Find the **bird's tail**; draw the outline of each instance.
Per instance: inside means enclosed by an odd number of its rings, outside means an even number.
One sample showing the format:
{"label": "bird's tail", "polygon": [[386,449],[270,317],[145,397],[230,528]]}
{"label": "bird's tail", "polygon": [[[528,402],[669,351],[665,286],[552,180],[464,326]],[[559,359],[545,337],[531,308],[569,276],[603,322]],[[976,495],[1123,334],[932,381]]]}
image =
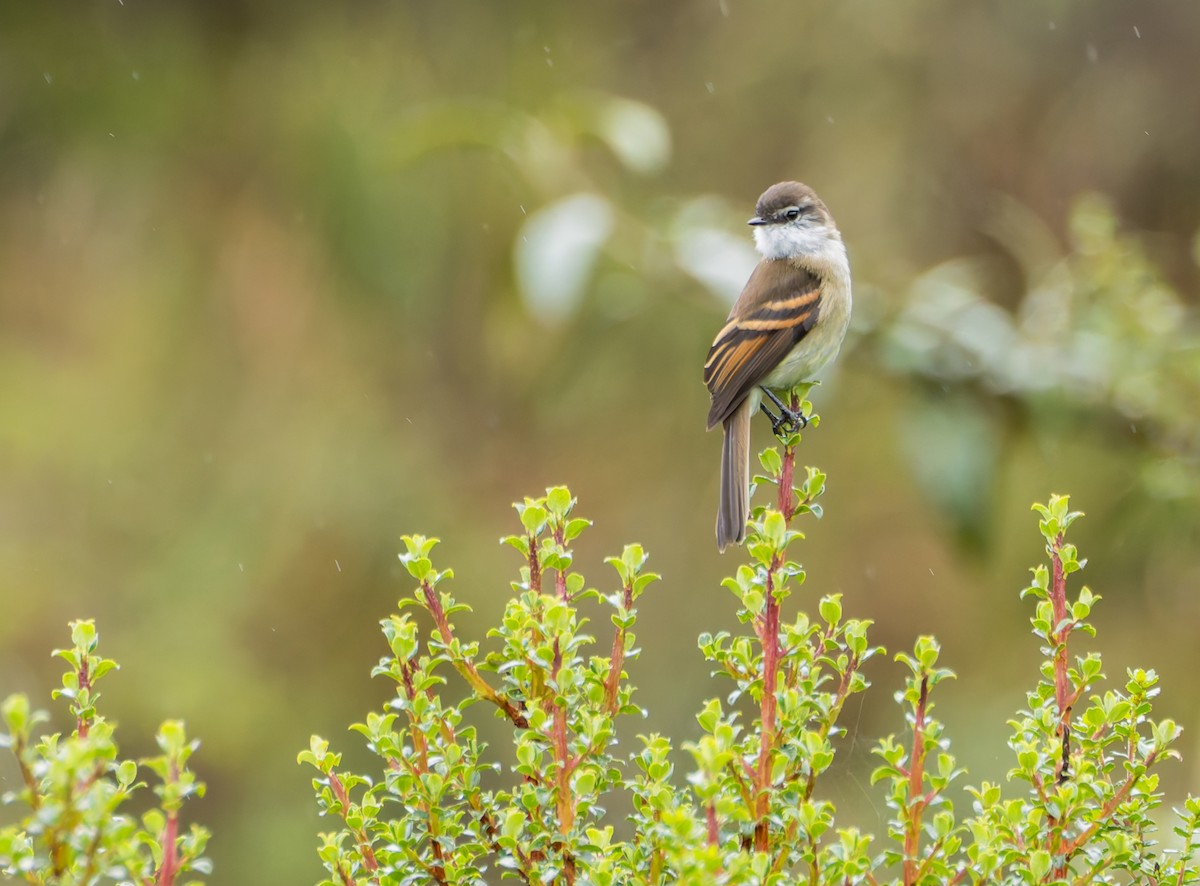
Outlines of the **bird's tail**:
{"label": "bird's tail", "polygon": [[720,477],[720,498],[716,529],[718,547],[722,552],[729,544],[742,542],[749,511],[749,461],[750,421],[754,404],[748,396],[724,422],[723,427],[724,431]]}

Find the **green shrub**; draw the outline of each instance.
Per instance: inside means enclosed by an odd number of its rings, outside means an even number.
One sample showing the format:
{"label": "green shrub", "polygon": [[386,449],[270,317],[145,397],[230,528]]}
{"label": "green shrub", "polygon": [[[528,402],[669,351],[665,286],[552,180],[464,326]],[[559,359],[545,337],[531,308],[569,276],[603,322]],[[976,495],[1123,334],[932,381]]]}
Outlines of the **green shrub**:
{"label": "green shrub", "polygon": [[[373,671],[397,684],[386,707],[355,726],[379,761],[373,774],[347,772],[327,741],[315,735],[299,759],[320,771],[313,782],[321,812],[337,823],[319,846],[330,884],[489,883],[506,876],[530,884],[1040,883],[1192,883],[1200,880],[1193,850],[1200,826],[1200,803],[1190,798],[1180,812],[1175,849],[1157,846],[1152,814],[1163,802],[1154,765],[1169,755],[1181,729],[1171,720],[1152,721],[1150,703],[1158,690],[1155,672],[1130,669],[1122,688],[1106,688],[1098,653],[1070,658],[1067,642],[1076,634],[1095,634],[1087,618],[1099,598],[1085,587],[1070,598],[1066,579],[1085,564],[1064,535],[1076,518],[1062,495],[1036,506],[1050,564],[1032,570],[1033,628],[1044,658],[1024,709],[1008,722],[1014,761],[1007,786],[984,782],[968,789],[969,814],[956,809],[948,788],[963,776],[933,710],[932,693],[952,672],[939,666],[939,644],[927,636],[896,658],[909,672],[899,699],[908,729],[877,743],[881,763],[872,775],[892,812],[885,835],[838,822],[836,806],[817,792],[818,780],[834,760],[846,699],[868,688],[861,665],[882,650],[868,642],[869,621],[844,618],[839,595],[827,595],[785,621],[781,609],[806,576],[791,550],[804,536],[792,526],[798,518],[818,517],[825,476],[813,467],[795,479],[796,434],[764,453],[758,487],[775,487],[774,503],[756,509],[744,548],[747,559],[724,584],[733,594],[744,631],[700,636],[700,652],[733,687],[729,702],[748,696],[756,713],[749,723],[714,698],[702,705],[698,736],[684,744],[694,764],[683,785],[673,773],[671,738],[656,734],[638,736],[634,754],[616,755],[618,727],[635,708],[624,666],[638,654],[633,631],[638,600],[657,576],[646,570],[646,553],[636,544],[606,561],[616,572],[608,595],[589,588],[573,561],[571,543],[590,523],[575,516],[575,500],[563,486],[516,505],[522,530],[504,539],[520,556],[520,573],[501,623],[488,634],[488,650],[456,633],[453,616],[467,608],[447,588],[453,573],[433,566],[434,539],[406,536],[402,559],[417,588],[382,625],[391,651]],[[464,719],[465,707],[483,701],[511,725],[512,749],[488,749]],[[618,839],[607,805],[619,794],[629,798],[632,839]],[[606,610],[611,641],[588,632],[580,606]],[[415,605],[432,619],[427,637],[408,610]]]}
{"label": "green shrub", "polygon": [[[66,700],[75,724],[70,734],[53,733],[34,738],[35,727],[49,719],[47,713],[32,710],[27,696],[12,694],[0,705],[5,731],[0,737],[0,745],[13,751],[23,786],[2,796],[5,804],[21,804],[26,810],[17,824],[0,828],[0,873],[15,881],[38,884],[91,884],[103,881],[169,886],[188,873],[208,874],[209,862],[202,855],[210,834],[196,825],[181,835],[179,812],[187,797],[204,794],[204,786],[188,768],[188,761],[198,743],[187,739],[182,721],[164,722],[156,736],[161,755],[138,761],[120,758],[114,728],[98,711],[95,684],[118,665],[97,655],[98,637],[93,621],[77,621],[70,624],[73,648],[54,652],[70,665],[53,697]],[[139,780],[143,768],[155,775],[157,804],[139,817],[125,811],[129,801],[146,782]]]}

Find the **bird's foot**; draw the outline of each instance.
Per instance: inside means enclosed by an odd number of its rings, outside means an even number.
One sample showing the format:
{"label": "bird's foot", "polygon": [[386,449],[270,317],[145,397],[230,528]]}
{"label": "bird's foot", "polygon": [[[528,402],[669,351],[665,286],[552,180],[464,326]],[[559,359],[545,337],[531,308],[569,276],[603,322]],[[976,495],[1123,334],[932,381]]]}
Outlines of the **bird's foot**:
{"label": "bird's foot", "polygon": [[760,407],[770,420],[773,433],[779,438],[797,432],[806,428],[809,422],[808,418],[801,413],[791,409],[786,405],[771,391],[764,387],[763,391],[780,412],[777,416],[764,406]]}
{"label": "bird's foot", "polygon": [[804,429],[808,424],[808,419],[802,414],[785,408],[778,416],[772,416],[772,430],[775,435],[781,437],[792,434]]}

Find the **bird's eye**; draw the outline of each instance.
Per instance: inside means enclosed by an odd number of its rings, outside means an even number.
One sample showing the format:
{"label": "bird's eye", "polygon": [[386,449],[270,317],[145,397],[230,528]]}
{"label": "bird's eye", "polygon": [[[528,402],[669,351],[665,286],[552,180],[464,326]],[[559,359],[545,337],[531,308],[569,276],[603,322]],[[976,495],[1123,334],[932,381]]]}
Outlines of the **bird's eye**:
{"label": "bird's eye", "polygon": [[790,221],[794,220],[798,218],[800,214],[800,209],[796,207],[792,207],[787,209],[785,213],[785,217]]}

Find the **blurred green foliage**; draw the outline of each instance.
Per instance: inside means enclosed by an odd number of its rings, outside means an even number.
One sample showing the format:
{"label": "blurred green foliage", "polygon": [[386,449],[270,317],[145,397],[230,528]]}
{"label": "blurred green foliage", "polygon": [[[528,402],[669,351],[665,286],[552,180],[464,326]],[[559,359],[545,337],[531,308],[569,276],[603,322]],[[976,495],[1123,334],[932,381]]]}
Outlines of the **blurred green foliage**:
{"label": "blurred green foliage", "polygon": [[[1012,646],[1028,624],[1003,591],[1029,557],[1017,514],[1047,487],[1070,488],[1092,516],[1082,541],[1107,553],[1107,636],[1120,647],[1154,646],[1154,668],[1175,686],[1196,669],[1191,628],[1200,617],[1196,459],[1200,93],[1189,88],[1200,43],[1200,6],[1168,0],[977,4],[940,0],[790,3],[786,0],[593,4],[117,2],[0,8],[0,694],[37,686],[45,652],[68,619],[97,617],[128,678],[106,701],[134,736],[178,715],[204,740],[202,820],[222,823],[210,852],[219,870],[243,871],[267,857],[279,882],[311,880],[316,862],[293,851],[316,827],[289,814],[307,800],[284,749],[339,728],[376,699],[357,677],[379,654],[373,623],[388,611],[400,578],[394,539],[413,529],[450,538],[477,626],[496,620],[506,591],[479,583],[504,561],[490,529],[523,490],[569,481],[597,519],[585,555],[636,537],[655,553],[663,591],[641,616],[641,632],[665,636],[634,667],[656,731],[689,719],[706,669],[693,641],[714,625],[721,562],[710,544],[719,441],[703,434],[702,358],[753,258],[743,222],[764,186],[790,176],[814,184],[834,211],[850,249],[857,294],[855,336],[815,398],[827,421],[805,444],[837,480],[828,493],[844,520],[816,528],[808,556],[853,614],[875,618],[882,645],[908,649],[917,634],[937,633],[949,661],[976,660],[987,676],[945,687],[946,711],[1011,710],[1020,698]],[[855,798],[884,714],[864,703],[839,785]],[[996,748],[963,742],[973,773],[996,767]],[[871,680],[898,688],[896,670],[871,662]],[[1200,691],[1171,714],[1188,724]]]}

